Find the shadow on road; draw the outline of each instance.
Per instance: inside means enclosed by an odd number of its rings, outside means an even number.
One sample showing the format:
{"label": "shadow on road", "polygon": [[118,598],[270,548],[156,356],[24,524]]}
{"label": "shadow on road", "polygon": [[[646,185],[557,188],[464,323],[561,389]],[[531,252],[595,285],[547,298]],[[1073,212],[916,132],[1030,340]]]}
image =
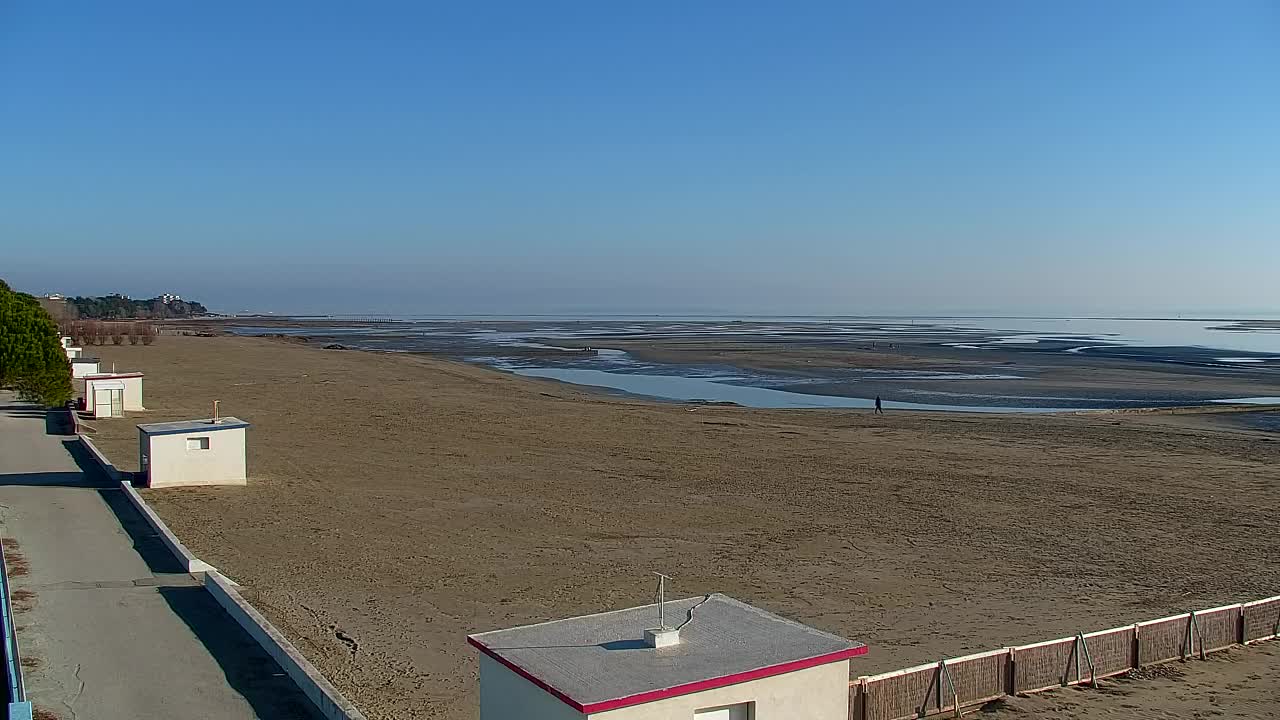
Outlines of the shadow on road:
{"label": "shadow on road", "polygon": [[184,622],[207,649],[222,669],[229,684],[247,700],[259,717],[265,720],[312,720],[317,717],[309,701],[280,667],[247,632],[232,620],[203,587],[165,587],[158,590],[176,615]]}
{"label": "shadow on road", "polygon": [[44,419],[46,435],[73,435],[75,431],[75,425],[69,410],[62,408],[58,408],[47,410],[40,406],[30,403],[12,403],[0,406],[0,412],[9,417],[29,419]]}
{"label": "shadow on road", "polygon": [[104,502],[115,515],[125,533],[130,537],[134,549],[147,565],[151,572],[160,574],[169,573],[185,573],[186,569],[163,543],[159,535],[125,496],[123,491],[117,486],[113,488],[102,488],[98,491]]}
{"label": "shadow on road", "polygon": [[20,473],[0,474],[0,486],[41,486],[95,488],[107,487],[109,482],[93,479],[80,472],[38,472],[36,473]]}

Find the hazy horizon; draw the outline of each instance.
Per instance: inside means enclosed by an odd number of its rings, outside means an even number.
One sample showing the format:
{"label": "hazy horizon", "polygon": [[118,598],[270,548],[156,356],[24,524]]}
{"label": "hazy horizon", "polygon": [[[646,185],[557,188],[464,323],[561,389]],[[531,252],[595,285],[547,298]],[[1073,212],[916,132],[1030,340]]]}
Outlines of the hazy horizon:
{"label": "hazy horizon", "polygon": [[0,245],[0,277],[27,292],[182,294],[219,311],[333,314],[641,314],[742,315],[1280,316],[1280,97],[1273,84],[1280,57],[1280,6],[1263,0],[1229,3],[1085,2],[1056,7],[997,0],[976,4],[834,2],[616,6],[570,3],[432,7],[409,3],[330,7],[291,2],[193,7],[151,3],[85,4],[72,11],[20,0],[0,9]]}

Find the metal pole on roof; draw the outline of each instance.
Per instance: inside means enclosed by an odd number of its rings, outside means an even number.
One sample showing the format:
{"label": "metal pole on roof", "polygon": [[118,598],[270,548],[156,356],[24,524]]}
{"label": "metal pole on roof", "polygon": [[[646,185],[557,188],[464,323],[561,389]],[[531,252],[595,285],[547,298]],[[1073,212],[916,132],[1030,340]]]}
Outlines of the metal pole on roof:
{"label": "metal pole on roof", "polygon": [[213,403],[213,417],[212,419],[214,425],[220,422],[219,408],[220,400],[214,400]]}
{"label": "metal pole on roof", "polygon": [[659,577],[658,596],[657,601],[659,616],[659,629],[666,629],[664,615],[665,589],[665,581],[672,578],[664,574],[657,572],[653,572]]}

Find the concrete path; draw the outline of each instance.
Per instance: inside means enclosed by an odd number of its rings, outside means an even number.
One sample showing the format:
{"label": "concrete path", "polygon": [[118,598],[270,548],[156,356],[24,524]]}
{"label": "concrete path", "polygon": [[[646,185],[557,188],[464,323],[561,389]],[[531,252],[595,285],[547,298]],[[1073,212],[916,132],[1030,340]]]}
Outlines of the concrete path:
{"label": "concrete path", "polygon": [[197,579],[184,573],[125,498],[89,464],[73,437],[47,433],[45,412],[17,402],[11,394],[0,391],[0,521],[7,551],[11,548],[10,573],[28,697],[37,707],[62,720],[136,720],[140,718],[313,718],[308,702],[277,665],[205,592]]}

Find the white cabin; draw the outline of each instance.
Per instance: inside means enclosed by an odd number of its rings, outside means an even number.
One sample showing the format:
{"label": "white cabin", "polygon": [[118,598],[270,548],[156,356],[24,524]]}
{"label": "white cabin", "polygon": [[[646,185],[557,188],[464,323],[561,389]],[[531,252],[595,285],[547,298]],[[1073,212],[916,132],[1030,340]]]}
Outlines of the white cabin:
{"label": "white cabin", "polygon": [[243,485],[247,484],[246,433],[249,423],[230,416],[215,420],[207,419],[138,425],[139,435],[139,465],[147,487],[165,487],[215,485]]}
{"label": "white cabin", "polygon": [[113,417],[123,417],[125,412],[140,412],[146,409],[143,405],[143,373],[101,373],[85,376],[85,410],[96,418]]}
{"label": "white cabin", "polygon": [[867,646],[791,621],[717,593],[664,603],[665,619],[674,621],[659,629],[657,604],[473,635],[467,641],[480,651],[480,720],[767,720],[848,720],[850,659],[865,653]]}

